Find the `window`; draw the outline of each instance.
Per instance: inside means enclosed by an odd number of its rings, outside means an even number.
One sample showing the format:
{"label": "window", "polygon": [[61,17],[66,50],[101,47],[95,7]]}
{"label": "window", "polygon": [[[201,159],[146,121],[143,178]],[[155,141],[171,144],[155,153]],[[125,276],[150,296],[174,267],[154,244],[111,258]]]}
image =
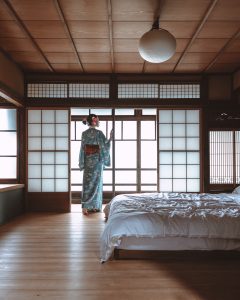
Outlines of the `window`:
{"label": "window", "polygon": [[17,134],[16,109],[0,109],[0,139],[1,143],[0,152],[0,179],[17,179]]}
{"label": "window", "polygon": [[209,143],[210,149],[209,153],[210,167],[210,184],[240,184],[240,131],[229,130],[231,131],[209,131]]}
{"label": "window", "polygon": [[29,110],[28,113],[28,192],[68,192],[69,155],[68,153],[69,147],[69,140],[68,110]]}
{"label": "window", "polygon": [[200,192],[200,139],[199,116],[199,110],[160,110],[159,114],[159,188],[160,192]]}

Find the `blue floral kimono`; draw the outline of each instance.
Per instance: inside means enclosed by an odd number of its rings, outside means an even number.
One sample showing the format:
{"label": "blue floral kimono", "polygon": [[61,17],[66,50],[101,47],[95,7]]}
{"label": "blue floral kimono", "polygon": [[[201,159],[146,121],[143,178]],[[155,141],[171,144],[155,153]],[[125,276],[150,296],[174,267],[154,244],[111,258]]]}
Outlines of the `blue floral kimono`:
{"label": "blue floral kimono", "polygon": [[[97,210],[101,211],[102,205],[102,197],[103,175],[103,170],[104,166],[110,166],[110,140],[107,140],[105,136],[102,131],[96,129],[96,128],[91,127],[82,133],[82,141],[79,156],[79,165],[80,171],[84,170],[83,177],[82,204],[82,208],[86,208],[90,211],[93,210]],[[86,150],[88,146],[91,148],[98,148],[98,152],[88,153]]]}

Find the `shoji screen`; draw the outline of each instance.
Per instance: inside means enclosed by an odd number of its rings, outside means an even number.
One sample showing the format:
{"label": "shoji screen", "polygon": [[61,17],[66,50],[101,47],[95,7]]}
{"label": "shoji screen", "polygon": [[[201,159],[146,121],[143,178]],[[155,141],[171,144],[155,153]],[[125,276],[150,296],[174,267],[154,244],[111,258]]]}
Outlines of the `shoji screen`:
{"label": "shoji screen", "polygon": [[29,110],[28,113],[28,192],[69,192],[69,110]]}
{"label": "shoji screen", "polygon": [[160,192],[200,192],[200,143],[199,110],[160,110],[159,113],[159,188]]}

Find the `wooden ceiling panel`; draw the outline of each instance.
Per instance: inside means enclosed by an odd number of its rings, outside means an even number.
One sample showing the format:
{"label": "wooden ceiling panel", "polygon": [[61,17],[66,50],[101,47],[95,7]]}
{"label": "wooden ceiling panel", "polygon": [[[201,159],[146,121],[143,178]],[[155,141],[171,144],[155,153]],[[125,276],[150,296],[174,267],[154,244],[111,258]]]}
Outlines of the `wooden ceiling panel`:
{"label": "wooden ceiling panel", "polygon": [[154,9],[155,11],[157,5],[157,1],[141,0],[120,0],[122,1],[116,0],[112,0],[112,17],[113,21],[130,21],[128,20],[137,21],[148,21],[153,22],[154,14]]}
{"label": "wooden ceiling panel", "polygon": [[112,71],[111,64],[106,63],[102,64],[104,63],[94,64],[88,63],[83,65],[84,66],[84,70],[89,73],[111,73]]}
{"label": "wooden ceiling panel", "polygon": [[72,52],[73,50],[73,48],[69,39],[36,39],[37,44],[38,44],[42,51],[47,52]]}
{"label": "wooden ceiling panel", "polygon": [[26,38],[26,36],[22,30],[19,27],[15,21],[0,21],[0,37],[4,37],[19,38]]}
{"label": "wooden ceiling panel", "polygon": [[47,58],[50,63],[55,63],[72,64],[76,64],[78,63],[77,58],[75,54],[76,53],[70,52],[56,52],[48,53],[50,52],[45,52],[45,54]]}
{"label": "wooden ceiling panel", "polygon": [[29,39],[25,38],[0,38],[0,47],[6,51],[35,51],[35,49],[33,46],[33,45]]}
{"label": "wooden ceiling panel", "polygon": [[145,66],[145,73],[167,73],[172,72],[175,65],[176,64],[170,63],[165,62],[167,63],[156,64],[146,63]]}
{"label": "wooden ceiling panel", "polygon": [[55,71],[55,72],[64,73],[82,73],[82,70],[79,64],[72,64],[59,63],[55,64],[52,64],[52,66]]}
{"label": "wooden ceiling panel", "polygon": [[110,52],[110,44],[109,39],[74,39],[74,42],[76,46],[77,51],[81,53],[82,52]]}
{"label": "wooden ceiling panel", "polygon": [[84,53],[80,53],[80,55],[81,61],[85,64],[95,64],[93,63],[100,64],[109,63],[111,62],[111,58],[110,53],[103,53],[97,52],[89,53],[91,52],[88,52]]}
{"label": "wooden ceiling panel", "polygon": [[146,32],[150,30],[152,26],[152,23],[150,22],[113,22],[113,38],[138,39]]}
{"label": "wooden ceiling panel", "polygon": [[221,22],[213,21],[208,21],[210,22],[206,22],[199,34],[198,37],[199,38],[231,38],[239,28],[239,22],[224,22],[226,21]]}
{"label": "wooden ceiling panel", "polygon": [[198,52],[200,53],[195,53],[191,52],[193,53],[186,53],[182,61],[183,64],[195,64],[193,63],[200,64],[209,63],[213,60],[216,55],[215,53],[206,53]]}
{"label": "wooden ceiling panel", "polygon": [[108,19],[107,6],[107,1],[105,0],[93,0],[89,1],[83,0],[66,0],[68,1],[58,0],[61,5],[62,9],[63,9],[66,20],[70,20],[93,21],[107,21]]}
{"label": "wooden ceiling panel", "polygon": [[165,20],[184,21],[200,21],[202,18],[211,2],[211,0],[194,0],[194,4],[192,0],[167,0],[166,2],[165,0],[162,10],[160,20],[165,21]]}
{"label": "wooden ceiling panel", "polygon": [[221,50],[223,46],[227,43],[228,39],[196,39],[191,46],[189,50],[189,52],[217,52]]}
{"label": "wooden ceiling panel", "polygon": [[43,58],[39,53],[35,51],[36,52],[30,52],[24,51],[26,52],[9,52],[11,56],[16,62],[21,63],[44,63],[44,59]]}
{"label": "wooden ceiling panel", "polygon": [[226,48],[225,52],[240,52],[240,39],[235,39],[237,40],[232,41],[232,43]]}
{"label": "wooden ceiling panel", "polygon": [[43,39],[50,38],[67,38],[63,25],[61,21],[25,21],[25,24],[27,28],[31,34],[34,38],[45,38]]}
{"label": "wooden ceiling panel", "polygon": [[34,63],[24,62],[24,64],[22,64],[22,68],[26,71],[31,72],[49,72],[49,68],[48,68],[47,64],[43,63]]}
{"label": "wooden ceiling panel", "polygon": [[184,50],[187,46],[190,40],[191,39],[176,39],[176,52],[180,52],[184,51]]}
{"label": "wooden ceiling panel", "polygon": [[178,65],[175,71],[175,73],[199,73],[203,71],[207,66],[209,64],[205,63],[182,63]]}
{"label": "wooden ceiling panel", "polygon": [[128,53],[116,53],[115,51],[114,55],[114,59],[115,63],[119,64],[120,63],[132,63],[137,64],[142,63],[143,65],[144,61],[138,52],[132,53],[134,52]]}
{"label": "wooden ceiling panel", "polygon": [[176,21],[170,22],[164,21],[160,23],[160,27],[167,30],[172,34],[176,37],[174,38],[180,39],[184,38],[188,39],[192,37],[197,27],[198,23],[198,22],[193,21],[183,22],[174,22]]}
{"label": "wooden ceiling panel", "polygon": [[230,64],[236,62],[236,61],[240,62],[240,50],[239,48],[239,53],[222,53],[218,58],[216,63],[218,64],[219,62],[220,64],[225,63]]}
{"label": "wooden ceiling panel", "polygon": [[138,52],[139,39],[113,39],[113,47],[115,52]]}
{"label": "wooden ceiling panel", "polygon": [[54,0],[40,0],[42,1],[34,0],[9,0],[10,4],[14,7],[14,9],[18,15],[22,20],[59,20],[59,16],[54,3]]}
{"label": "wooden ceiling panel", "polygon": [[69,21],[68,23],[72,37],[75,39],[81,38],[85,39],[90,38],[109,38],[108,22],[97,22],[79,21]]}
{"label": "wooden ceiling panel", "polygon": [[240,21],[240,1],[238,0],[219,0],[214,10],[209,17],[209,20],[216,20],[235,21]]}
{"label": "wooden ceiling panel", "polygon": [[0,1],[0,20],[14,20],[13,16],[10,15],[7,8],[6,9],[6,5],[2,2],[4,1]]}
{"label": "wooden ceiling panel", "polygon": [[132,64],[119,63],[121,64],[116,63],[115,66],[115,72],[118,73],[140,73],[142,72],[143,64],[131,63]]}
{"label": "wooden ceiling panel", "polygon": [[212,67],[207,70],[208,73],[212,73],[212,72],[216,73],[229,72],[233,72],[240,68],[240,63],[236,64],[237,63],[229,64],[225,64],[217,63],[212,66]]}

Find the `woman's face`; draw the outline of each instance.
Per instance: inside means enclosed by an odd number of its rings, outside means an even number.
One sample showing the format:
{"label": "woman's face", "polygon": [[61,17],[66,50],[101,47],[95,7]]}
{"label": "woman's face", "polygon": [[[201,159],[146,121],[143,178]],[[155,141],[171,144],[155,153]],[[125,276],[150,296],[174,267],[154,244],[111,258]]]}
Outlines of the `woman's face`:
{"label": "woman's face", "polygon": [[92,126],[100,127],[99,126],[99,118],[98,117],[94,117],[92,120]]}

